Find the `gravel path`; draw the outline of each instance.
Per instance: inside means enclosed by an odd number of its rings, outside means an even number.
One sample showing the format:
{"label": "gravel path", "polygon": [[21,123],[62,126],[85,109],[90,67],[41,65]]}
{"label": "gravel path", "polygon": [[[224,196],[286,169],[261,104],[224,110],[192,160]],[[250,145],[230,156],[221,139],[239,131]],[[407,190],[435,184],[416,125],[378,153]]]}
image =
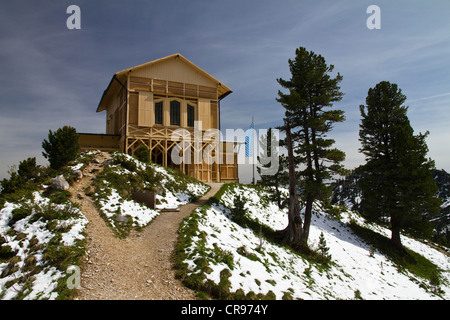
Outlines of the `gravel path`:
{"label": "gravel path", "polygon": [[195,203],[182,206],[179,212],[164,212],[157,217],[141,232],[132,231],[126,239],[118,239],[100,216],[92,199],[84,194],[85,187],[89,187],[96,174],[103,169],[102,163],[110,158],[109,153],[102,153],[101,157],[97,156],[99,164],[91,163],[84,170],[82,179],[74,184],[71,189],[73,202],[78,203],[89,222],[87,226],[87,246],[88,254],[82,268],[81,279],[81,287],[76,295],[76,299],[85,300],[111,300],[115,299],[124,300],[140,299],[145,300],[179,300],[196,299],[196,293],[182,285],[180,280],[176,279],[171,258],[177,238],[177,232],[180,222],[196,208],[217,192],[222,184],[211,184],[212,188],[202,199]]}

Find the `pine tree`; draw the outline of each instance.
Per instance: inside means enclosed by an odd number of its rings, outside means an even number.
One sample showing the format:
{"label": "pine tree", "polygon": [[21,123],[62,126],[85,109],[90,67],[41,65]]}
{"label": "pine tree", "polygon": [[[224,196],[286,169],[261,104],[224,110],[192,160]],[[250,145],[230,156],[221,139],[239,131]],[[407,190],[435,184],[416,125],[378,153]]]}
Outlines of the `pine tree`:
{"label": "pine tree", "polygon": [[319,237],[318,249],[320,253],[322,259],[326,262],[330,260],[331,260],[331,256],[329,254],[329,249],[327,246],[327,244],[323,233],[322,231]]}
{"label": "pine tree", "polygon": [[[295,169],[302,167],[299,173],[302,183],[302,192],[305,203],[305,213],[300,246],[307,247],[313,201],[329,197],[330,189],[325,185],[325,181],[330,178],[332,174],[341,173],[343,169],[341,163],[345,158],[344,152],[332,147],[335,141],[326,137],[336,122],[341,122],[345,119],[343,110],[324,110],[333,106],[333,103],[341,100],[343,95],[338,84],[342,81],[342,76],[338,73],[334,79],[330,75],[334,69],[334,65],[327,65],[323,57],[301,47],[296,50],[296,56],[294,60],[289,60],[291,76],[290,80],[277,79],[278,83],[290,92],[286,94],[279,91],[277,100],[285,109],[284,125],[279,128],[287,132],[292,132],[291,147],[288,140],[286,148],[292,147],[294,151]],[[294,188],[289,192],[296,192]],[[298,207],[291,204],[291,208]],[[294,201],[295,197],[290,197]]]}
{"label": "pine tree", "polygon": [[401,105],[407,100],[397,85],[384,81],[369,90],[365,106],[360,106],[362,121],[359,134],[362,145],[360,150],[366,157],[361,184],[362,194],[361,207],[364,215],[372,220],[381,222],[389,219],[392,234],[391,238],[393,246],[401,253],[405,253],[400,237],[400,231],[404,230],[424,236],[431,236],[431,226],[427,221],[430,215],[436,215],[439,211],[439,201],[435,196],[437,192],[437,187],[431,173],[434,168],[434,162],[426,157],[428,150],[425,139],[428,133],[415,135],[407,116],[408,107]]}
{"label": "pine tree", "polygon": [[49,130],[48,140],[44,139],[42,146],[45,152],[42,153],[44,157],[48,159],[51,168],[55,169],[59,169],[64,166],[69,162],[75,160],[76,157],[79,151],[78,135],[75,128],[69,126],[65,126],[62,128],[60,128],[53,132]]}
{"label": "pine tree", "polygon": [[[286,156],[278,154],[278,150],[273,150],[272,147],[280,143],[272,133],[272,128],[269,128],[266,135],[263,135],[260,140],[260,154],[258,157],[258,163],[262,165],[257,166],[257,171],[261,178],[261,184],[269,187],[274,190],[274,198],[280,208],[282,207],[282,202],[281,193],[279,187],[284,186],[288,184],[287,165],[287,160]],[[272,155],[272,151],[277,152]],[[274,165],[276,168],[274,171]]]}

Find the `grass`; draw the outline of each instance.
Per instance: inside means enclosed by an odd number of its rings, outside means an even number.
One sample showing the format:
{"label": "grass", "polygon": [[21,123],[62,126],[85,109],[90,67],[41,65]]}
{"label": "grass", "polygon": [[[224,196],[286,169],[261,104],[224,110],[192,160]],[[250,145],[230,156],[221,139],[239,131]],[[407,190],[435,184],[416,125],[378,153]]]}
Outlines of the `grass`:
{"label": "grass", "polygon": [[[220,199],[228,192],[233,190],[240,184],[225,184],[205,205],[192,213],[190,217],[186,218],[180,226],[177,245],[174,257],[176,261],[177,275],[188,287],[197,291],[200,297],[207,299],[211,298],[222,299],[258,299],[275,297],[270,291],[265,295],[258,295],[253,292],[245,293],[240,289],[234,292],[229,292],[228,273],[234,269],[231,260],[233,253],[219,250],[216,246],[206,245],[206,234],[200,232],[198,227],[205,215],[207,210],[214,204],[226,204]],[[439,287],[442,281],[440,274],[441,270],[433,263],[421,255],[407,248],[407,255],[401,255],[393,249],[390,240],[376,232],[353,223],[351,227],[355,233],[369,244],[372,252],[377,249],[396,264],[399,271],[410,275],[410,279],[426,290],[438,296],[442,293]],[[309,267],[304,269],[303,274],[306,281],[313,281],[311,274],[313,268],[320,273],[325,272],[327,277],[338,276],[328,273],[332,266],[337,266],[326,252],[326,243],[322,243],[324,247],[315,251],[299,252],[283,244],[275,235],[275,231],[250,218],[242,204],[236,200],[231,208],[228,218],[243,227],[250,229],[256,234],[261,234],[263,244],[267,242],[291,251],[293,256],[297,255],[309,263]],[[268,267],[264,259],[251,249],[241,245],[234,254],[243,256],[253,261],[257,261]],[[221,271],[219,283],[215,283],[206,277],[212,271],[210,266],[215,265],[221,262],[227,266]],[[286,291],[282,298],[288,300],[292,299],[293,292]],[[194,262],[195,265],[189,267],[185,261],[190,260],[193,256],[197,257]],[[362,299],[360,290],[355,290],[355,299]],[[243,197],[244,193],[236,191],[241,196],[240,201],[244,203],[249,201]],[[336,216],[340,212],[332,212],[331,216]],[[270,284],[270,280],[264,280]],[[254,281],[258,283],[258,278]],[[272,260],[277,261],[276,257]]]}
{"label": "grass", "polygon": [[[96,152],[87,152],[79,155],[77,159],[59,170],[54,170],[47,167],[36,166],[30,169],[35,173],[31,178],[19,175],[11,169],[11,177],[2,181],[8,187],[0,192],[0,210],[4,208],[5,202],[14,203],[16,207],[11,213],[11,218],[8,222],[8,231],[0,235],[0,263],[5,263],[9,270],[3,274],[10,279],[0,291],[0,299],[5,295],[6,289],[10,288],[16,292],[15,299],[25,299],[31,291],[37,274],[43,271],[56,269],[60,271],[63,276],[59,279],[55,291],[58,295],[58,299],[71,299],[75,293],[67,287],[67,268],[72,265],[80,267],[85,253],[85,240],[75,240],[73,245],[64,245],[63,238],[64,234],[71,229],[71,220],[80,218],[78,207],[70,202],[71,193],[67,191],[57,191],[45,186],[51,184],[54,177],[62,174],[71,185],[75,178],[72,167],[81,163],[80,171],[96,157]],[[100,198],[107,196],[113,186],[118,189],[124,199],[130,199],[132,192],[137,189],[144,190],[152,190],[156,187],[161,187],[162,174],[153,169],[153,165],[146,166],[144,171],[140,163],[129,157],[118,153],[113,153],[114,164],[106,167],[95,182],[95,186],[85,191],[91,196]],[[166,186],[178,191],[183,191],[188,183],[199,182],[180,173],[175,170],[168,170],[174,177],[174,182]],[[33,224],[33,229],[17,232],[14,227],[18,221],[27,227]],[[227,254],[218,249],[215,253],[217,258],[231,261]],[[39,239],[32,233],[38,231],[50,235],[43,239]],[[37,203],[34,196],[37,191],[45,201]],[[131,229],[131,218],[129,223],[122,225],[123,230]],[[19,255],[16,244],[23,253]],[[114,166],[122,171],[117,172]],[[2,268],[1,273],[6,269]],[[194,195],[191,200],[195,200]]]}
{"label": "grass", "polygon": [[[45,204],[41,203],[25,202],[12,211],[12,218],[9,222],[10,228],[6,236],[9,240],[18,242],[18,246],[23,248],[24,256],[22,257],[12,250],[4,236],[0,238],[1,249],[0,260],[7,263],[11,268],[10,274],[20,270],[22,275],[6,283],[5,288],[13,287],[17,294],[15,299],[24,299],[31,291],[35,275],[44,270],[48,270],[53,267],[65,274],[68,267],[72,265],[81,266],[83,257],[85,253],[85,240],[75,240],[74,245],[66,246],[62,240],[63,234],[71,229],[71,225],[68,221],[74,218],[80,218],[81,216],[77,208],[69,202],[57,205],[51,203]],[[27,218],[27,224],[34,224],[34,227],[29,230],[33,233],[35,227],[43,232],[50,231],[53,236],[47,241],[40,241],[31,233],[26,229],[22,232],[16,231],[13,227],[15,223]],[[72,298],[74,294],[73,290],[68,290],[66,284],[66,277],[63,277],[58,280],[58,284],[55,290],[58,294],[58,299],[68,299]],[[42,260],[38,263],[37,256],[42,256]]]}
{"label": "grass", "polygon": [[[257,234],[260,234],[262,241],[271,243],[284,248],[290,251],[294,254],[300,255],[304,259],[311,263],[315,264],[318,269],[325,270],[329,268],[332,263],[331,256],[329,257],[324,256],[321,252],[312,250],[308,248],[304,248],[301,250],[292,247],[284,243],[277,234],[277,230],[272,229],[266,225],[262,224],[258,221],[250,218],[245,212],[244,205],[247,200],[238,195],[233,208],[229,208],[231,211],[231,220],[242,226],[250,229]],[[230,184],[224,184],[217,194],[213,198],[216,203],[224,204],[221,198],[226,192],[230,192],[237,187],[242,187],[243,185],[236,183],[232,183]],[[258,194],[267,193],[267,190],[263,187],[259,185],[246,185],[244,187],[254,189]],[[269,205],[269,200],[265,197],[260,197],[261,202],[258,204],[264,207]]]}
{"label": "grass", "polygon": [[[175,169],[163,168],[167,173],[167,175],[158,170],[159,166],[152,164],[147,164],[142,162],[127,155],[117,152],[113,152],[112,155],[113,160],[111,164],[104,167],[104,170],[98,174],[94,184],[95,188],[95,192],[90,192],[102,217],[111,228],[117,237],[122,238],[126,238],[132,230],[140,231],[143,227],[135,223],[131,217],[127,217],[128,221],[125,223],[116,221],[115,217],[122,213],[119,205],[115,216],[109,219],[102,209],[101,200],[107,199],[112,193],[113,188],[123,200],[132,200],[132,194],[136,191],[145,191],[160,192],[163,197],[169,191],[173,193],[186,192],[189,183],[204,184],[199,181],[186,175]],[[198,199],[199,195],[190,194],[190,202],[194,201]]]}
{"label": "grass", "polygon": [[[20,182],[20,185],[0,194],[0,210],[6,202],[13,203],[17,206],[12,212],[11,218],[8,222],[8,229],[6,233],[0,236],[0,263],[8,263],[10,275],[20,270],[20,275],[7,282],[4,289],[12,288],[16,293],[15,299],[20,300],[28,297],[33,287],[33,283],[36,279],[36,275],[43,271],[48,272],[56,268],[63,276],[57,280],[57,287],[53,292],[57,292],[57,299],[72,299],[75,291],[67,288],[66,282],[68,277],[66,273],[68,266],[81,266],[83,257],[85,253],[85,240],[75,239],[73,245],[65,245],[62,240],[64,234],[70,230],[74,221],[82,218],[78,206],[70,203],[71,192],[54,190],[50,187],[43,187],[51,184],[53,178],[62,174],[70,184],[74,181],[74,176],[71,166],[82,162],[84,167],[95,157],[95,153],[83,153],[78,155],[77,159],[59,170],[54,170],[48,167],[37,166],[32,168],[35,173],[32,178],[24,178],[12,173],[9,182]],[[16,223],[21,221],[26,228],[20,232],[15,230]],[[23,253],[19,255],[17,250],[13,250],[9,244],[15,242]],[[36,237],[37,232],[48,235],[40,239]],[[43,201],[36,201],[35,196],[38,192]],[[6,291],[1,290],[0,298],[4,296]],[[43,298],[41,294],[36,298]]]}
{"label": "grass", "polygon": [[[227,192],[240,184],[231,183],[233,184],[224,184],[221,188],[214,196],[210,198],[206,204],[196,210],[180,224],[179,232],[174,258],[177,271],[177,277],[181,279],[186,286],[196,291],[200,298],[207,299],[213,298],[218,299],[251,300],[273,299],[277,298],[271,290],[265,294],[257,293],[251,291],[246,294],[240,289],[234,292],[230,292],[229,278],[234,266],[233,257],[233,253],[225,250],[220,249],[214,242],[212,249],[206,247],[206,233],[199,231],[198,226],[205,215],[207,210],[214,204],[223,204],[221,197]],[[300,254],[282,244],[280,240],[276,238],[273,230],[246,215],[242,206],[237,205],[233,208],[228,208],[231,210],[230,219],[243,227],[251,229],[256,234],[260,234],[263,243],[269,242],[279,246],[284,247],[291,251],[294,256]],[[206,277],[212,270],[210,264],[218,264],[222,263],[227,266],[221,271],[219,283],[215,283]],[[244,246],[238,248],[236,254],[241,255],[253,261],[258,261],[267,268],[267,264],[259,257],[249,249]],[[311,261],[319,269],[326,268],[327,263],[322,263],[324,259],[320,259],[313,251],[306,259]],[[186,260],[193,256],[197,257],[194,261],[195,266],[193,270],[189,270]],[[282,299],[292,300],[292,293],[286,291]],[[255,279],[257,284],[259,279]],[[271,280],[266,280],[269,284]]]}

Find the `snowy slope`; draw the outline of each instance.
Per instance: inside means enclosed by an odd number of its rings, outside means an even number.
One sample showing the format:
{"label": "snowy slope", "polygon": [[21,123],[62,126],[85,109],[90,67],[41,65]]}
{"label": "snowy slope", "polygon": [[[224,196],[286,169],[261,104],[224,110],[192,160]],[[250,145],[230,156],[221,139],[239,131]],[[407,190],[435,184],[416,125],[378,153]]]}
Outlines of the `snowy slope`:
{"label": "snowy slope", "polygon": [[[156,197],[157,204],[155,209],[151,209],[145,205],[134,201],[116,189],[113,184],[108,181],[102,175],[98,178],[100,181],[96,196],[100,211],[104,213],[107,220],[113,228],[120,228],[117,216],[120,215],[130,220],[131,226],[141,228],[149,224],[155,217],[159,215],[161,209],[170,208],[175,208],[188,203],[194,198],[199,197],[208,191],[209,187],[203,183],[189,179],[185,177],[188,181],[177,180],[169,170],[159,165],[151,164],[149,166],[158,176],[157,186],[161,191]],[[130,182],[134,177],[144,176],[148,166],[129,155],[120,153],[113,153],[114,162],[108,165],[109,173],[108,177],[121,176],[126,177]],[[151,188],[156,187],[147,181],[141,182],[143,188]],[[131,171],[123,166],[123,162],[130,163],[135,170]]]}
{"label": "snowy slope", "polygon": [[[440,214],[430,220],[434,226],[435,232],[434,238],[437,239],[441,237],[443,238],[450,239],[449,233],[450,227],[450,174],[442,169],[440,170],[434,170],[433,177],[438,187],[438,193],[435,195],[442,200]],[[331,200],[332,204],[342,204],[354,211],[361,212],[361,190],[359,186],[362,175],[360,171],[362,168],[357,168],[355,172],[343,179],[338,180],[333,183],[333,190]]]}
{"label": "snowy slope", "polygon": [[[50,263],[45,257],[54,250],[60,250],[55,243],[62,243],[67,253],[72,255],[84,250],[81,242],[84,238],[84,228],[88,222],[79,209],[67,204],[54,205],[50,203],[48,198],[42,196],[42,192],[33,192],[33,201],[27,200],[21,203],[6,203],[0,211],[0,236],[6,241],[1,247],[10,248],[15,254],[14,258],[16,262],[13,272],[0,278],[0,297],[5,300],[17,298],[28,299],[55,299],[59,296],[56,292],[58,281],[66,276],[65,271],[61,269],[59,265]],[[56,213],[71,210],[70,217],[56,217],[56,225],[50,221],[45,219],[40,215],[50,206]],[[13,217],[13,211],[26,205],[33,208],[29,215],[11,225],[10,221]],[[0,263],[0,270],[4,271],[12,261]]]}
{"label": "snowy slope", "polygon": [[[10,202],[6,201],[0,208],[0,299],[6,300],[15,299],[53,299],[69,297],[67,281],[75,273],[67,268],[80,262],[85,253],[85,228],[88,222],[82,211],[67,200],[61,204],[53,204],[50,198],[45,196],[48,185],[39,185],[29,198],[23,198],[18,201]],[[183,176],[174,177],[173,172],[157,165],[150,166],[158,175],[158,179],[153,179],[162,190],[162,194],[158,195],[159,205],[153,210],[130,199],[113,188],[108,181],[96,182],[103,187],[96,189],[93,195],[98,201],[99,207],[114,228],[116,214],[120,214],[129,219],[132,227],[143,227],[161,213],[159,209],[185,204],[208,191],[209,186]],[[118,177],[123,176],[126,183],[128,177],[142,175],[146,165],[127,155],[115,153],[114,157],[121,157],[134,165],[135,171],[130,171],[114,161],[104,165],[110,170],[110,174]],[[80,155],[79,159],[69,167],[69,171],[83,169],[87,159],[95,158],[96,152],[87,152]]]}
{"label": "snowy slope", "polygon": [[[224,285],[225,274],[228,277],[230,293],[241,289],[245,295],[249,292],[274,295],[277,300],[288,297],[295,299],[352,299],[356,297],[366,299],[450,299],[449,257],[425,244],[403,236],[403,243],[409,248],[421,254],[444,270],[440,287],[444,292],[439,296],[434,294],[431,286],[426,281],[406,271],[399,272],[397,266],[385,256],[376,250],[372,252],[371,248],[353,232],[348,225],[350,219],[364,225],[360,216],[352,212],[343,212],[341,220],[330,219],[316,203],[312,221],[309,242],[310,247],[317,248],[320,234],[324,234],[333,261],[327,269],[287,249],[266,241],[262,243],[259,233],[239,225],[230,220],[230,208],[234,208],[234,199],[238,193],[245,200],[248,217],[275,230],[282,230],[287,224],[286,212],[279,210],[275,204],[267,201],[267,195],[252,188],[237,185],[225,192],[221,198],[221,204],[214,204],[203,211],[199,210],[191,219],[195,219],[198,226],[197,234],[191,235],[191,245],[186,247],[188,276],[200,272],[198,260],[203,256],[208,262],[208,268],[202,265],[202,269],[206,272],[204,281],[212,281],[218,285]],[[367,226],[379,232],[389,234],[388,230],[375,226]],[[193,221],[186,220],[185,227]],[[217,257],[220,252],[223,259]]]}

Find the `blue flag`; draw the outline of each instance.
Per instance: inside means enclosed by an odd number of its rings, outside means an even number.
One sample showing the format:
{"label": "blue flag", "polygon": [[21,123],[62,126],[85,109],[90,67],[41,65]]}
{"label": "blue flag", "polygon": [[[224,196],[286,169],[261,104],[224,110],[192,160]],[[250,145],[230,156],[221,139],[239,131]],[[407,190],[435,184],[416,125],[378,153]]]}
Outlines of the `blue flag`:
{"label": "blue flag", "polygon": [[245,156],[248,157],[252,157],[253,155],[253,122],[252,122],[247,132],[247,134],[245,138]]}

